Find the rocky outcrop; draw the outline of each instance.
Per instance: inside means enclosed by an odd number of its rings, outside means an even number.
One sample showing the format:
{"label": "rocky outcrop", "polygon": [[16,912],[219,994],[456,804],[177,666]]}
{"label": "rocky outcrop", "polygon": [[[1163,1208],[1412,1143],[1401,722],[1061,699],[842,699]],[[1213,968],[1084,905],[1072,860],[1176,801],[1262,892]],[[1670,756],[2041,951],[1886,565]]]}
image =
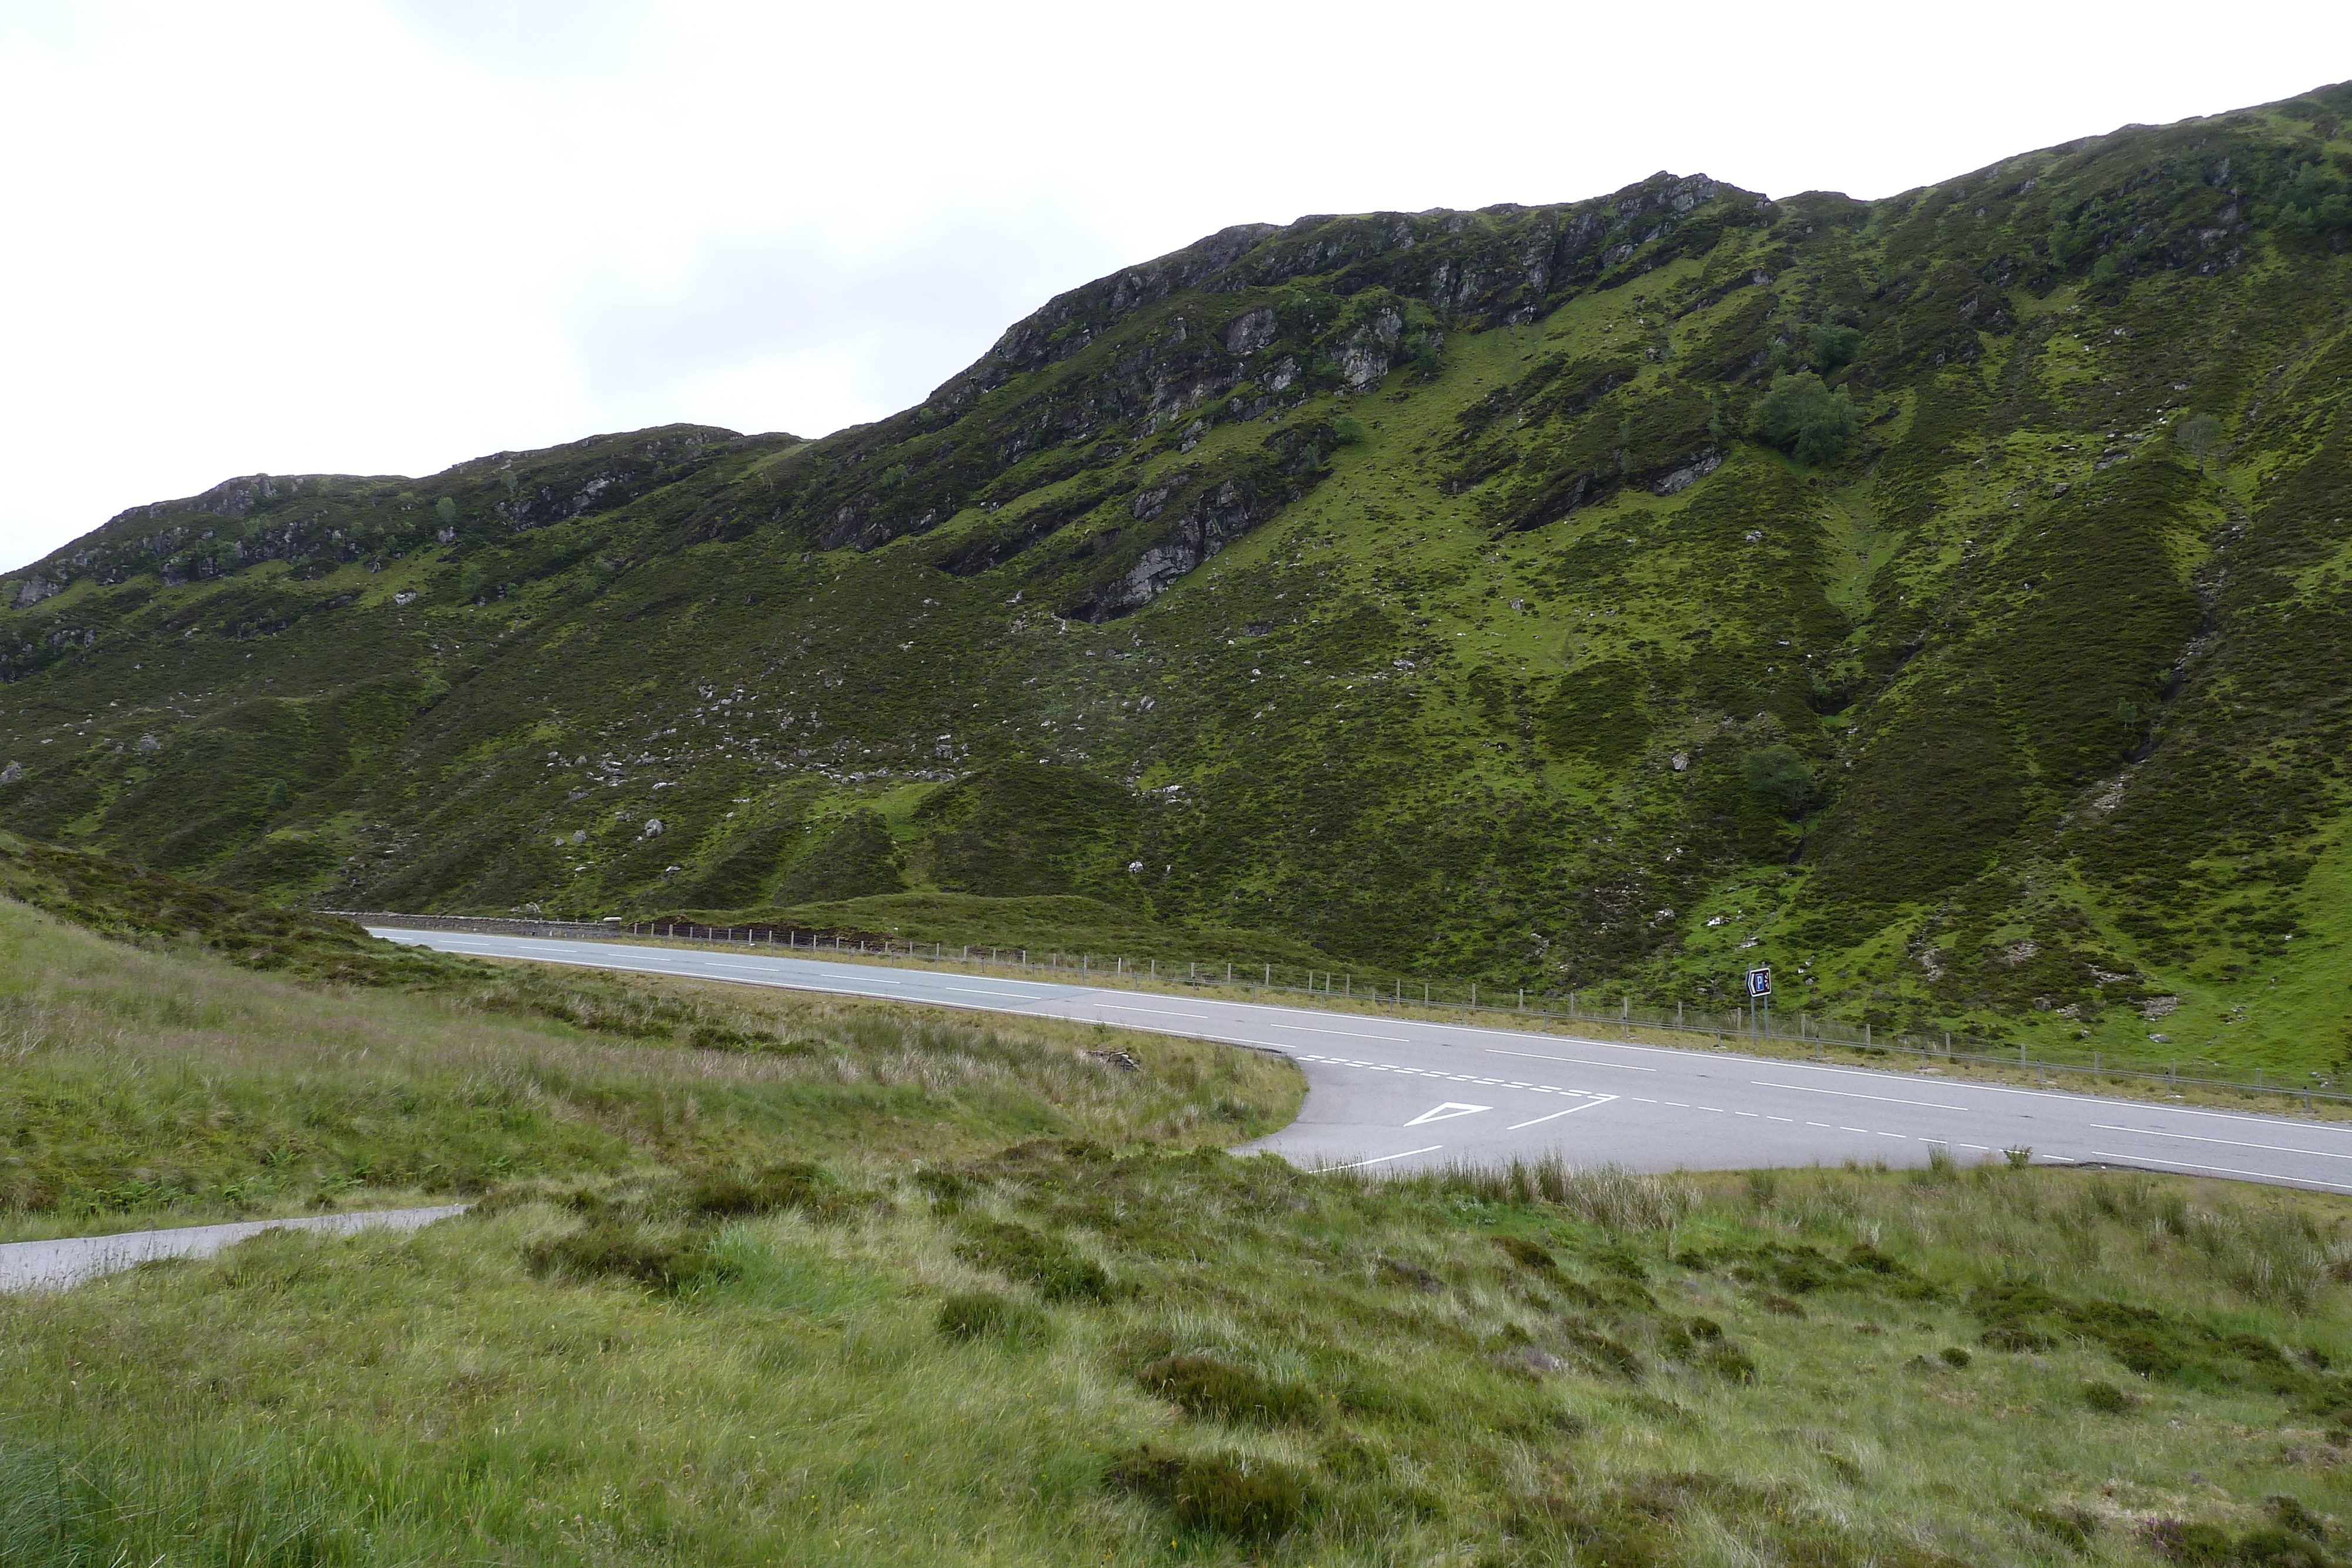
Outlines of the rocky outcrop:
{"label": "rocky outcrop", "polygon": [[[1255,526],[1265,515],[1260,498],[1238,480],[1228,480],[1197,500],[1127,570],[1076,607],[1075,618],[1099,622],[1141,609],[1215,553]],[[1138,496],[1139,506],[1150,496],[1164,499],[1165,490]],[[1157,505],[1150,515],[1159,516]]]}

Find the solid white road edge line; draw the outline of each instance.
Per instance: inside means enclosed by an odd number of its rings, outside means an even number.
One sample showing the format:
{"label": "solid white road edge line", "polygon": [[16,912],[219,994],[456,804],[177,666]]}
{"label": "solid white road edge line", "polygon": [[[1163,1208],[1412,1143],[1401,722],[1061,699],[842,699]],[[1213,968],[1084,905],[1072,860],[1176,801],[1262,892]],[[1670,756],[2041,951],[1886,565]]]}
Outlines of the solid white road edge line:
{"label": "solid white road edge line", "polygon": [[2352,1154],[2336,1153],[2294,1148],[2286,1146],[2206,1137],[2185,1134],[2101,1124],[2091,1124],[2096,1129],[2125,1132],[2136,1135],[2147,1135],[2231,1146],[2246,1147],[2271,1152],[2284,1152],[2310,1157],[2320,1157],[2342,1160],[2352,1159]]}
{"label": "solid white road edge line", "polygon": [[2299,1179],[2273,1172],[2256,1172],[2184,1162],[2161,1160],[2147,1156],[2092,1150],[2089,1157],[2119,1161],[2128,1165],[2152,1165],[2169,1168],[2206,1172],[2248,1177],[2283,1185],[2315,1186],[2352,1193],[2352,1185]]}

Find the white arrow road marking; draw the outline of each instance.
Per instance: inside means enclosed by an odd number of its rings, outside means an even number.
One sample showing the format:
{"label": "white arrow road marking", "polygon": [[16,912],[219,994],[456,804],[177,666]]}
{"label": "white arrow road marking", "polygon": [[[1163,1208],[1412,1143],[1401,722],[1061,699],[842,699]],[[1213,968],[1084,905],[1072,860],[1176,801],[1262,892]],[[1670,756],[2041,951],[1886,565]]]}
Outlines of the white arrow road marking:
{"label": "white arrow road marking", "polygon": [[1491,1106],[1446,1102],[1407,1122],[1406,1126],[1422,1124],[1492,1110]]}
{"label": "white arrow road marking", "polygon": [[1618,1096],[1599,1094],[1583,1104],[1577,1105],[1510,1126],[1507,1130],[1518,1130],[1561,1117],[1615,1100]]}

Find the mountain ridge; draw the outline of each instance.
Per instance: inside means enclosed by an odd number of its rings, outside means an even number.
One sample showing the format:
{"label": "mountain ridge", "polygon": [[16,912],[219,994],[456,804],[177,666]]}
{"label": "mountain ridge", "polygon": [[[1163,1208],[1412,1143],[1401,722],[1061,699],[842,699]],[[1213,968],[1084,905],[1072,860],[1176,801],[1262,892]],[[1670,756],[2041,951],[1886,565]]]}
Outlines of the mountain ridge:
{"label": "mountain ridge", "polygon": [[1812,1007],[1893,1025],[1969,1024],[2116,1054],[2196,1049],[2330,1074],[2352,1050],[2352,1018],[2318,977],[2352,925],[2338,743],[2352,737],[2333,626],[2343,609],[2350,90],[2339,86],[2262,109],[2069,141],[1875,203],[1816,192],[1772,201],[1702,176],[1660,175],[1587,202],[1243,225],[1055,297],[912,409],[813,441],[680,424],[477,459],[431,476],[247,476],[123,513],[0,587],[0,823],[296,900],[352,907],[753,910],[929,891],[967,899],[1086,896],[1149,922],[1305,943],[1388,969],[1720,999],[1739,966],[1770,957]]}

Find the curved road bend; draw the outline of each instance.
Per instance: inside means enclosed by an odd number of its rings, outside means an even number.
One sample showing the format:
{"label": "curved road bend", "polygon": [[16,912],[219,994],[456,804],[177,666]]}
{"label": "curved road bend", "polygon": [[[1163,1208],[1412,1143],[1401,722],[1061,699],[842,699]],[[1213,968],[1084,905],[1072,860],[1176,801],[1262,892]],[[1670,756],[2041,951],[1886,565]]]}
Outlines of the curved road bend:
{"label": "curved road bend", "polygon": [[459,954],[717,980],[1105,1024],[1276,1051],[1299,1064],[1310,1086],[1300,1118],[1281,1132],[1246,1146],[1302,1163],[1402,1167],[1556,1155],[1578,1166],[1614,1162],[1635,1170],[1737,1169],[1874,1159],[1921,1166],[1938,1144],[1966,1164],[2021,1145],[2039,1162],[2107,1164],[2352,1193],[2352,1125],[2186,1107],[1893,1072],[1444,1023],[742,952],[372,927],[376,936]]}

